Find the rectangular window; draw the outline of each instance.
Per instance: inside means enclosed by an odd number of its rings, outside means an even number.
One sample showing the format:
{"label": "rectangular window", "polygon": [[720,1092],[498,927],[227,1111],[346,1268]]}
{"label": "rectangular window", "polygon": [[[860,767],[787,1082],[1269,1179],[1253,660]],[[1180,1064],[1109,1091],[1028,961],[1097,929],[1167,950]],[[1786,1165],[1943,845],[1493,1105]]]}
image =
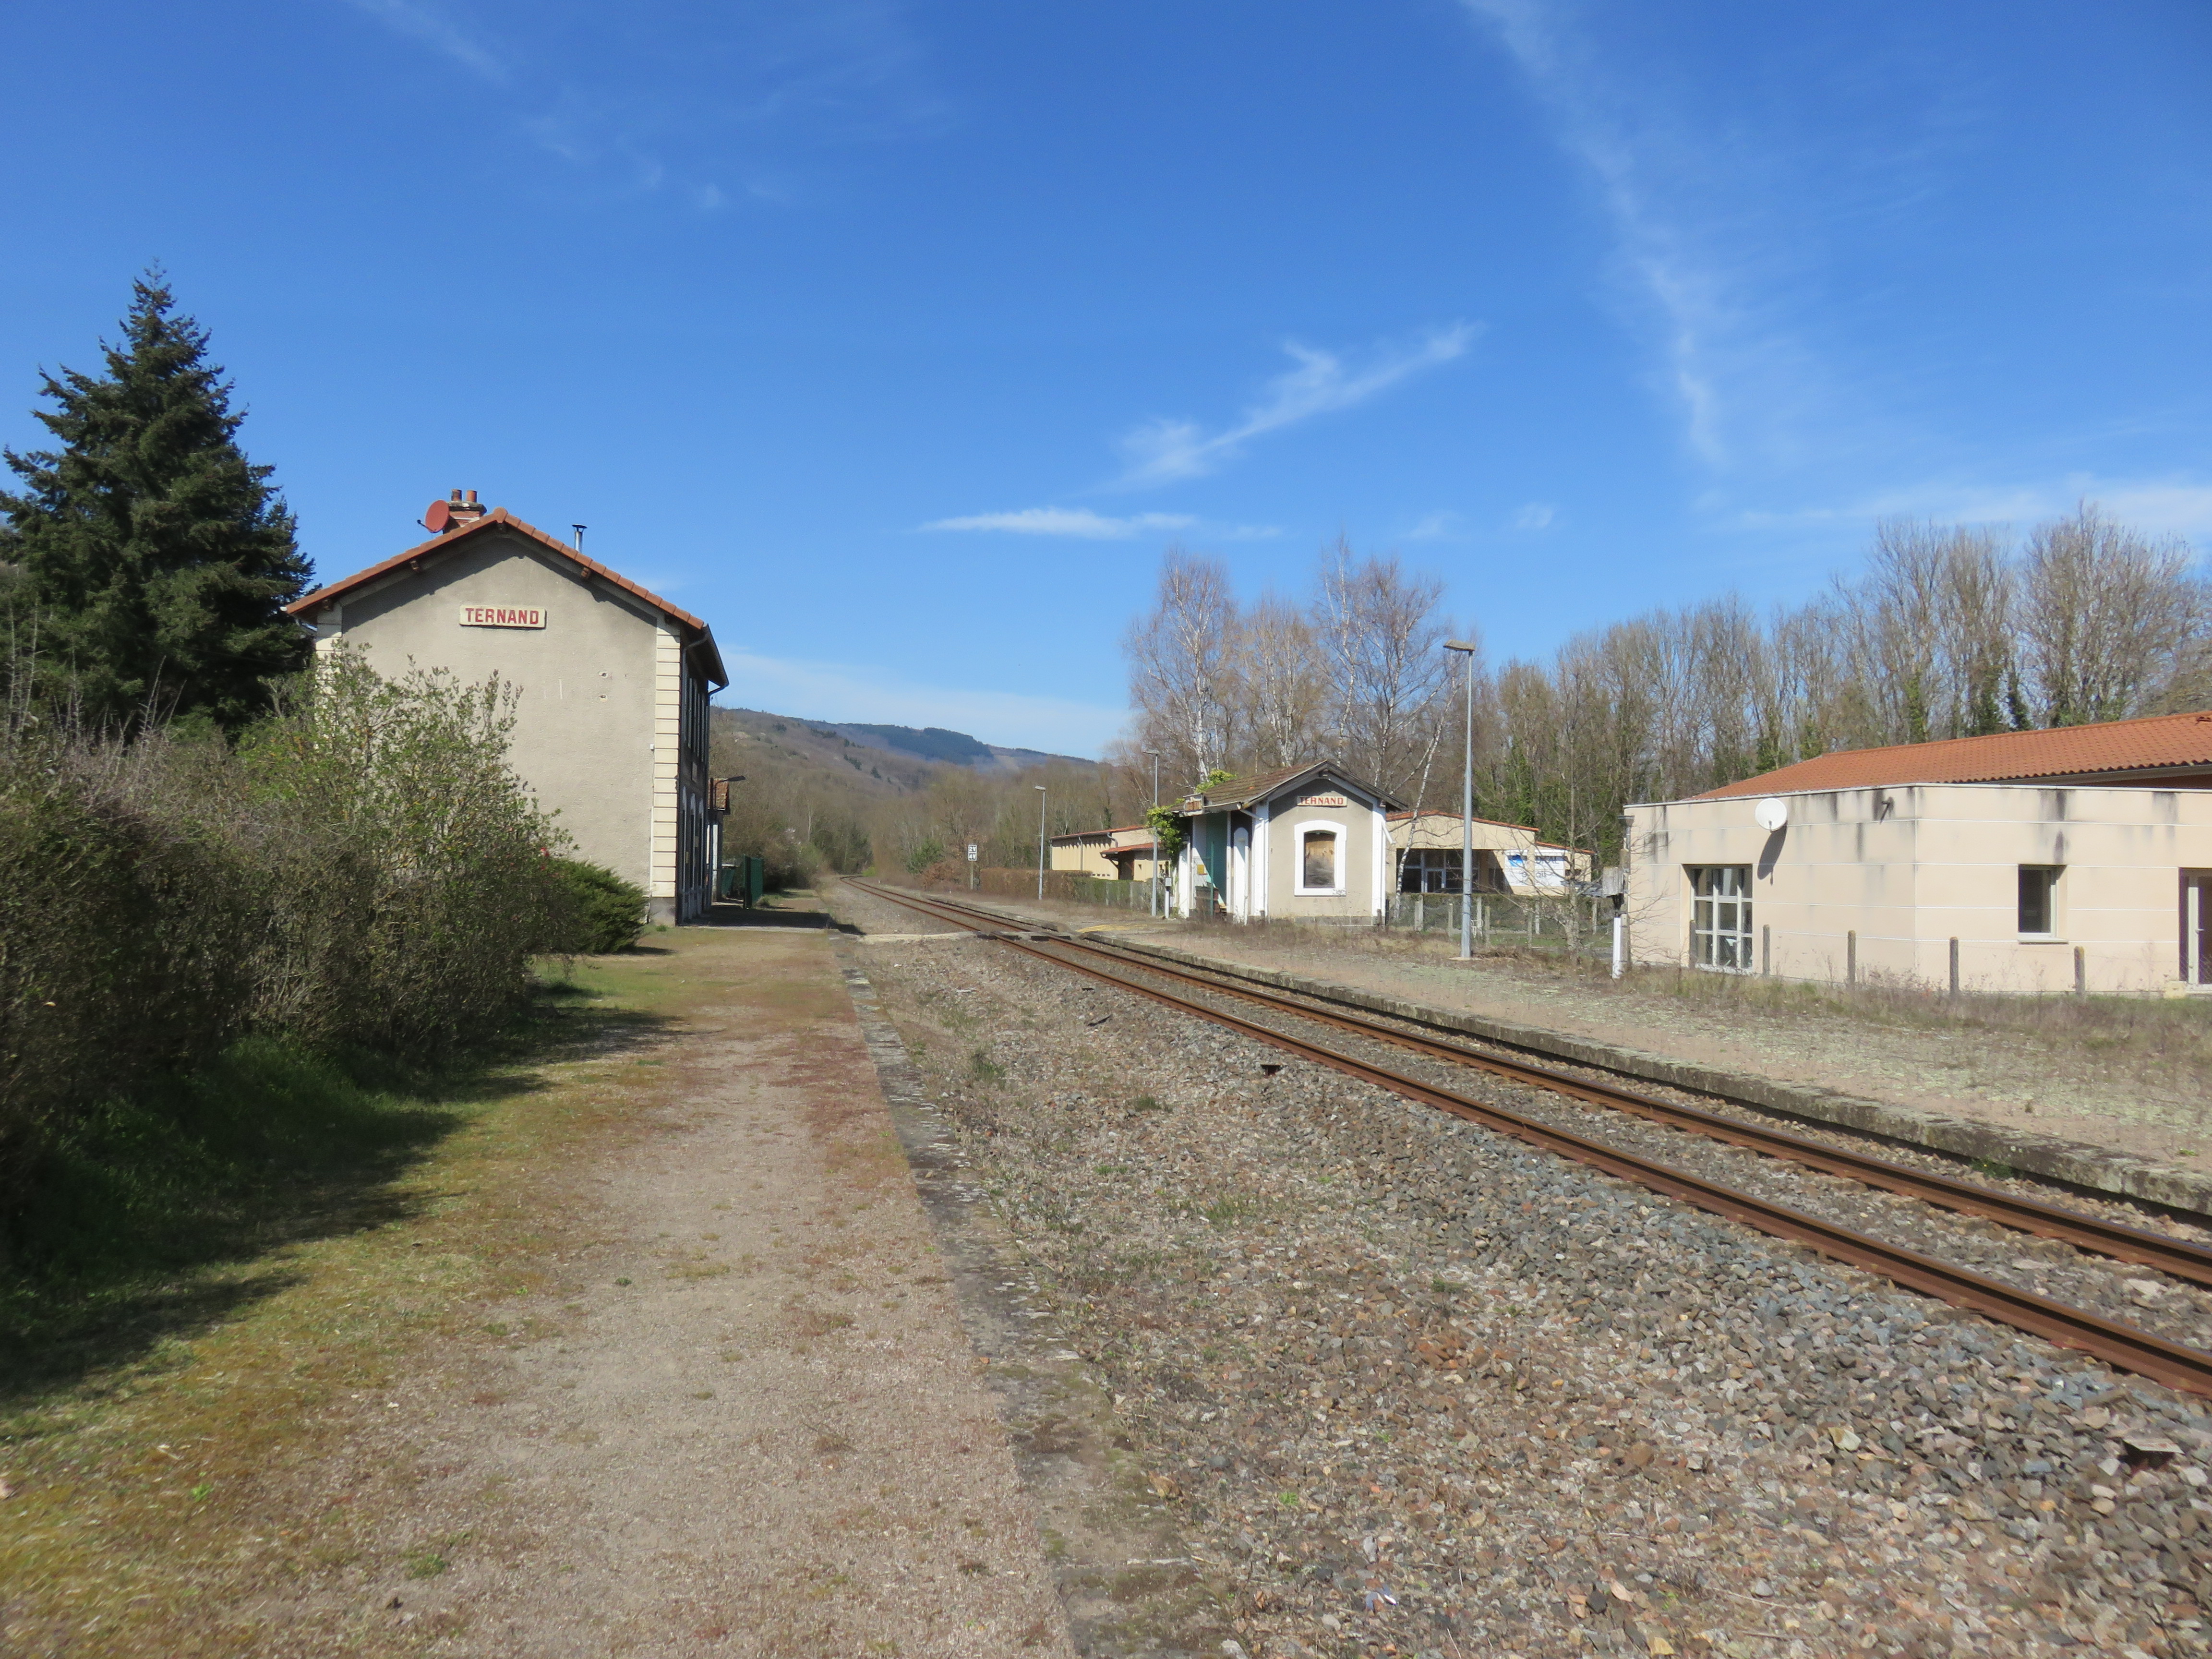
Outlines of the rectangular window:
{"label": "rectangular window", "polygon": [[1336,887],[1336,835],[1328,830],[1308,830],[1302,838],[1303,878],[1301,884],[1306,890],[1332,890]]}
{"label": "rectangular window", "polygon": [[1722,971],[1750,972],[1753,964],[1750,866],[1688,866],[1692,899],[1692,957],[1695,967]]}
{"label": "rectangular window", "polygon": [[2051,935],[2057,932],[2057,887],[2062,866],[2023,865],[2018,868],[2017,930],[2023,935]]}
{"label": "rectangular window", "polygon": [[1461,887],[1462,854],[1459,849],[1410,849],[1405,855],[1401,872],[1401,890],[1408,893],[1457,893]]}

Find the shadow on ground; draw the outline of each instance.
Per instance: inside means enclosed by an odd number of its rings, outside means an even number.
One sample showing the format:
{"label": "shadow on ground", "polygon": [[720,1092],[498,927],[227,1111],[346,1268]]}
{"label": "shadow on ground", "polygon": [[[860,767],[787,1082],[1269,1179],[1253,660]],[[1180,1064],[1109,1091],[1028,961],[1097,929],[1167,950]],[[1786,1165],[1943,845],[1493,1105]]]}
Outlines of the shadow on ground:
{"label": "shadow on ground", "polygon": [[826,910],[794,905],[786,908],[769,902],[755,909],[732,903],[717,902],[710,906],[707,915],[686,925],[731,928],[818,928],[851,933],[860,930],[839,921]]}
{"label": "shadow on ground", "polygon": [[0,1411],[153,1357],[166,1341],[189,1338],[300,1281],[297,1273],[250,1265],[289,1244],[359,1232],[411,1218],[437,1196],[399,1190],[400,1182],[447,1136],[495,1103],[543,1089],[533,1068],[546,1062],[642,1048],[656,1041],[667,1021],[640,1012],[596,1007],[572,987],[552,987],[507,1036],[462,1065],[412,1068],[372,1057],[317,1055],[270,1039],[247,1039],[203,1072],[104,1105],[51,1149],[0,1237]]}

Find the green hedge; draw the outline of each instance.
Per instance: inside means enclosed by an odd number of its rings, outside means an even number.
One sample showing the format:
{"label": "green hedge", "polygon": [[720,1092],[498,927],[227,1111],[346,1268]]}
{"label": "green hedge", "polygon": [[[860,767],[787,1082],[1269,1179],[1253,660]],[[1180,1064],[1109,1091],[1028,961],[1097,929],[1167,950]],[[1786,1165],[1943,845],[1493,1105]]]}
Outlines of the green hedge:
{"label": "green hedge", "polygon": [[411,1059],[447,1053],[507,1021],[531,992],[532,956],[578,949],[580,912],[553,853],[560,838],[506,764],[513,693],[428,672],[388,682],[340,652],[295,690],[293,706],[229,748],[220,740],[179,741],[155,730],[129,742],[52,726],[21,710],[0,725],[0,1209],[9,1208],[43,1148],[85,1112],[157,1073],[188,1070],[249,1031],[288,1039],[308,1049],[362,1048]]}
{"label": "green hedge", "polygon": [[572,954],[607,954],[634,945],[647,924],[647,895],[644,890],[602,866],[572,859],[556,858],[551,863],[568,908],[563,930],[563,950]]}

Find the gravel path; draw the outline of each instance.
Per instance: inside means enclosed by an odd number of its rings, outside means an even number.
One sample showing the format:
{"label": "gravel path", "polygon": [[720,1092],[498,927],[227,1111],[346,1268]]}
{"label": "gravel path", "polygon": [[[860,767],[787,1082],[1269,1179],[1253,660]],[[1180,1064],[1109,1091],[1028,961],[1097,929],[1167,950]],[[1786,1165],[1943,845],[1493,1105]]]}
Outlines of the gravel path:
{"label": "gravel path", "polygon": [[1740,997],[1723,1006],[1524,959],[1504,951],[1461,965],[1444,940],[1353,930],[1340,940],[1320,931],[1149,922],[1124,912],[1073,903],[1039,903],[991,896],[993,908],[1050,917],[1065,926],[1129,927],[1226,963],[1296,971],[1365,990],[1688,1061],[2073,1139],[2161,1160],[2212,1157],[2212,1124],[2201,1069],[2190,1056],[2165,1054],[2152,1039],[2119,1042],[2063,1029],[2049,1036],[1896,1020],[1873,1004],[1855,1012],[1838,1003],[1786,1004]]}
{"label": "gravel path", "polygon": [[[1127,1437],[1178,1507],[1189,1553],[1234,1605],[1236,1640],[1249,1655],[1532,1655],[1580,1651],[1757,1655],[2205,1651],[2212,1568],[2212,1501],[2204,1497],[2212,1422],[2196,1403],[1436,1114],[1272,1048],[980,942],[875,946],[869,969],[985,1194],[1018,1236],[1064,1333],[1110,1388]],[[2125,1281],[2027,1240],[1711,1148],[1737,1182],[1790,1182],[1792,1202],[1826,1201],[2027,1264],[2056,1295]],[[2131,1317],[2203,1331],[2197,1293],[2163,1288]],[[840,913],[876,931],[926,931],[909,911],[848,892]],[[1678,1161],[1695,1143],[1658,1129]]]}

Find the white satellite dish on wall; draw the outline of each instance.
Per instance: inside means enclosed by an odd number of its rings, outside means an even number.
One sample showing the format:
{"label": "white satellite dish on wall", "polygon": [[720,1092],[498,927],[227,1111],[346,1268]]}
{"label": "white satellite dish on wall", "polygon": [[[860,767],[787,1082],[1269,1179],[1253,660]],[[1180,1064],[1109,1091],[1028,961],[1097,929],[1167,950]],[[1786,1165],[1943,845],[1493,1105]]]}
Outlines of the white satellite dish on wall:
{"label": "white satellite dish on wall", "polygon": [[1761,828],[1771,832],[1781,830],[1786,824],[1789,817],[1789,807],[1786,800],[1780,798],[1765,798],[1758,802],[1753,810],[1754,821]]}

